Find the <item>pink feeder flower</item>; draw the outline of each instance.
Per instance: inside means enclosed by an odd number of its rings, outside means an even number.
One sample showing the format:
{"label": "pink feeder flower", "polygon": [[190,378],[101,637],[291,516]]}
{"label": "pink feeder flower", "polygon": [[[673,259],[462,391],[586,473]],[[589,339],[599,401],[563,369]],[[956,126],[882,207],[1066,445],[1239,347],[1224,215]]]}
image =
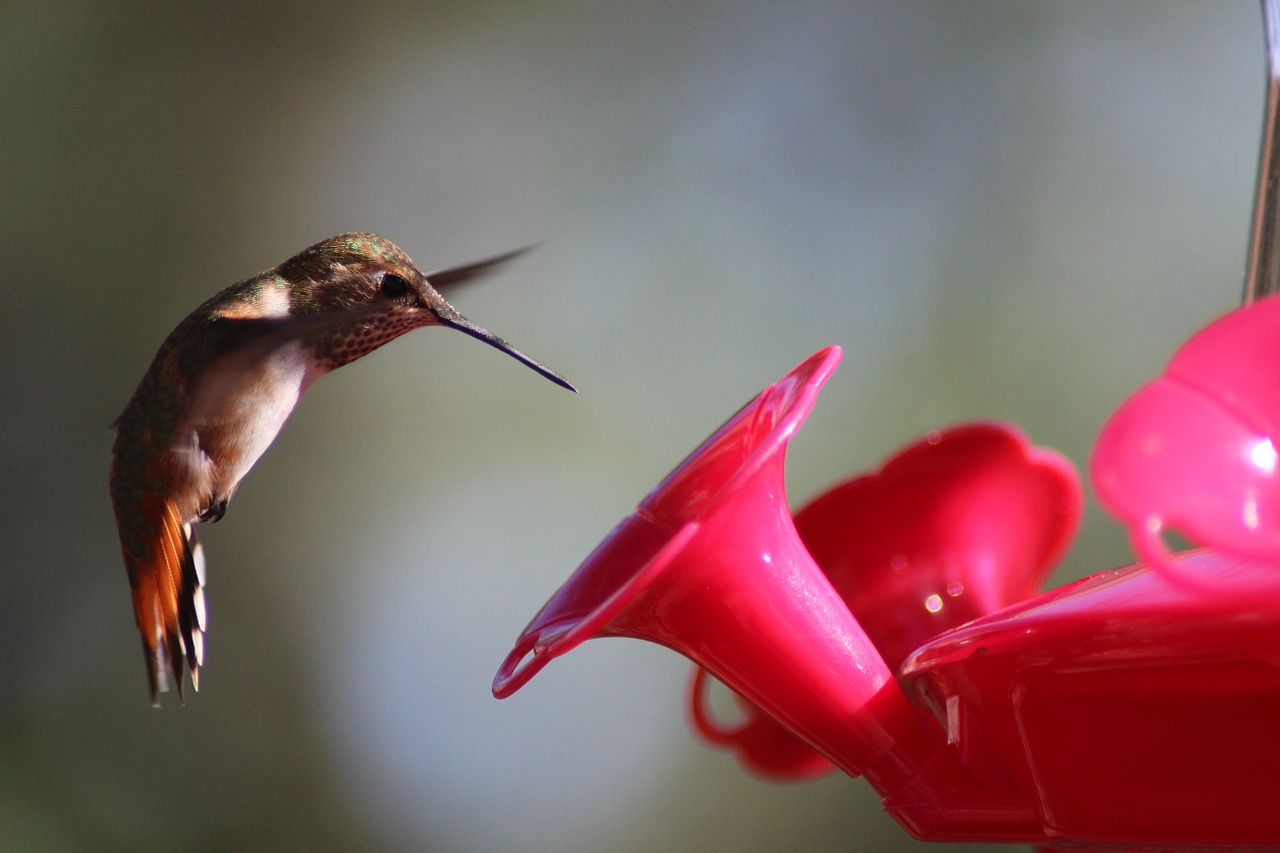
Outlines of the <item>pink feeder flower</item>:
{"label": "pink feeder flower", "polygon": [[[1043,851],[1279,850],[1280,750],[1280,607],[1265,595],[1247,608],[1233,595],[1188,595],[1185,583],[1143,564],[1107,571],[950,627],[930,619],[962,621],[1028,592],[1062,548],[1076,520],[1078,493],[1066,467],[1007,428],[979,425],[939,434],[939,444],[910,447],[873,476],[834,488],[799,514],[804,540],[785,501],[784,450],[840,356],[831,347],[808,359],[745,406],[668,476],[599,546],[532,620],[494,678],[495,696],[510,695],[551,659],[594,636],[628,636],[660,643],[684,654],[749,702],[746,725],[718,733],[756,771],[789,778],[823,772],[823,759],[851,775],[863,775],[881,795],[885,810],[918,839],[1034,844]],[[1180,506],[1199,490],[1210,507],[1225,507],[1241,479],[1219,471],[1180,478],[1136,463],[1118,493],[1139,498],[1133,507]],[[1271,589],[1280,559],[1262,547],[1246,560],[1231,550],[1208,550],[1180,558],[1188,575],[1237,591]],[[1181,440],[1234,434],[1196,407],[1147,410],[1146,429]],[[1229,514],[1186,517],[1210,533],[1238,533]],[[1265,387],[1241,384],[1250,405],[1225,411],[1267,410]],[[1150,448],[1121,441],[1094,458],[1130,463],[1124,452]],[[853,579],[839,591],[814,554]],[[958,592],[952,607],[929,612],[938,589]],[[874,556],[879,570],[855,560],[838,569],[850,549]],[[1264,481],[1245,479],[1244,493],[1265,504]],[[928,459],[946,460],[949,447],[959,455],[924,477]],[[1247,536],[1221,539],[1235,549],[1254,542]],[[840,535],[865,523],[865,538]],[[917,643],[898,667],[887,662]]]}
{"label": "pink feeder flower", "polygon": [[[821,493],[794,515],[801,540],[893,670],[918,646],[935,635],[1032,596],[1066,549],[1078,526],[1082,505],[1081,490],[1073,466],[1058,453],[1031,445],[1016,427],[994,423],[973,423],[931,433],[894,454],[876,473],[851,478]],[[693,727],[709,742],[734,749],[745,766],[760,775],[776,779],[806,779],[831,771],[833,766],[740,696],[744,720],[734,726],[718,722],[706,707],[706,675],[697,670],[688,696]]]}
{"label": "pink feeder flower", "polygon": [[812,407],[818,391],[839,362],[840,350],[830,346],[809,358],[745,406],[677,467],[596,549],[526,627],[494,679],[493,692],[500,698],[512,694],[550,660],[594,636],[630,636],[668,645],[709,670],[851,774],[859,775],[915,724],[915,715],[878,651],[799,541],[786,500],[783,475],[786,444]]}
{"label": "pink feeder flower", "polygon": [[1122,405],[1105,426],[1093,451],[1091,474],[1101,502],[1127,526],[1137,554],[1188,591],[1233,596],[1245,602],[1280,595],[1280,575],[1274,583],[1249,572],[1249,584],[1234,584],[1232,575],[1207,578],[1190,562],[1171,554],[1162,537],[1171,531],[1183,534],[1193,542],[1245,560],[1280,560],[1280,478],[1275,441],[1280,429],[1280,298],[1268,298],[1227,314],[1193,336],[1173,356],[1162,376],[1140,389]]}

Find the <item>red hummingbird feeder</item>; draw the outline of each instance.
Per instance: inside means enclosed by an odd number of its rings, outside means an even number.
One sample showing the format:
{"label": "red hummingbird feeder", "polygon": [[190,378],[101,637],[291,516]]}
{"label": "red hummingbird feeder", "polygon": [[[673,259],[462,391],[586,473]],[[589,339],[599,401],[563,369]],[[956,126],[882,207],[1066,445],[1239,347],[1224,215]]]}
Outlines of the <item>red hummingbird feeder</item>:
{"label": "red hummingbird feeder", "polygon": [[[812,355],[742,408],[667,476],[603,541],[526,627],[493,682],[495,696],[508,697],[553,659],[593,636],[633,637],[669,646],[696,664],[689,700],[694,727],[708,742],[732,750],[748,770],[773,779],[801,779],[838,769],[871,783],[889,814],[920,840],[1028,843],[1043,851],[1280,851],[1280,395],[1279,217],[1280,151],[1274,133],[1279,75],[1273,69],[1245,306],[1204,328],[1179,349],[1162,375],[1126,401],[1103,428],[1091,459],[1091,480],[1104,506],[1126,525],[1141,561],[1035,594],[1077,529],[1083,495],[1070,463],[1003,423],[966,424],[928,434],[867,475],[839,482],[792,515],[784,488],[785,449],[841,358],[835,346]],[[739,721],[723,723],[706,707],[708,673],[732,689],[743,706]],[[1265,16],[1272,58],[1280,19],[1270,3]],[[1174,530],[1198,549],[1176,553],[1165,540]]]}

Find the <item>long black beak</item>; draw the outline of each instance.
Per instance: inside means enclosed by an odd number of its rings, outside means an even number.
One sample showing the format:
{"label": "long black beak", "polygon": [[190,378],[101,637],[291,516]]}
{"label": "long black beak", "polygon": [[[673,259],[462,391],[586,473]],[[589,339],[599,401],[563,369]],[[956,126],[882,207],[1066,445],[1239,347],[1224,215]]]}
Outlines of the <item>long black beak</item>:
{"label": "long black beak", "polygon": [[446,305],[444,308],[436,308],[435,312],[442,325],[458,330],[491,346],[509,355],[558,385],[576,393],[577,389],[561,376],[533,359],[507,342],[462,316]]}
{"label": "long black beak", "polygon": [[456,329],[504,352],[553,382],[575,393],[577,389],[562,377],[531,358],[507,342],[465,318],[450,306],[438,293],[431,295],[431,291],[471,281],[489,274],[499,266],[534,248],[529,246],[465,265],[432,272],[425,276],[429,285],[427,301],[442,325]]}

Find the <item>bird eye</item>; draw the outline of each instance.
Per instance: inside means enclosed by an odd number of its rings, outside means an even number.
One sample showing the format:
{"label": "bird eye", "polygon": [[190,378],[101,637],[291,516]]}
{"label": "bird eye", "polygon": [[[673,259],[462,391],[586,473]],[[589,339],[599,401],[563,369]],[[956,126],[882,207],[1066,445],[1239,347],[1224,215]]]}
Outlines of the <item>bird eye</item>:
{"label": "bird eye", "polygon": [[406,295],[409,290],[408,282],[401,276],[397,274],[388,272],[383,274],[381,281],[381,292],[386,296],[393,299],[400,298]]}

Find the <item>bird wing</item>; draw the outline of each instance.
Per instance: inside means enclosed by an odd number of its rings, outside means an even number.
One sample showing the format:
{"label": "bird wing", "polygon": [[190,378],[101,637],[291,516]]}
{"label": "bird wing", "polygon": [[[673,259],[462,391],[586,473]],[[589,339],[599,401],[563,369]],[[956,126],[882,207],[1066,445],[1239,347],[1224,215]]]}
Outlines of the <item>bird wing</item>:
{"label": "bird wing", "polygon": [[172,674],[180,699],[183,695],[184,661],[190,672],[193,688],[198,689],[199,668],[203,660],[203,637],[206,619],[203,589],[203,556],[190,524],[183,521],[171,497],[148,499],[141,508],[143,553],[133,553],[126,547],[123,555],[128,571],[137,623],[142,639],[153,705],[159,705],[159,693],[168,690],[168,675]]}
{"label": "bird wing", "polygon": [[482,278],[494,272],[503,264],[531,250],[534,246],[526,246],[478,261],[454,267],[432,271],[425,276],[432,287],[438,291],[451,290],[454,286]]}

